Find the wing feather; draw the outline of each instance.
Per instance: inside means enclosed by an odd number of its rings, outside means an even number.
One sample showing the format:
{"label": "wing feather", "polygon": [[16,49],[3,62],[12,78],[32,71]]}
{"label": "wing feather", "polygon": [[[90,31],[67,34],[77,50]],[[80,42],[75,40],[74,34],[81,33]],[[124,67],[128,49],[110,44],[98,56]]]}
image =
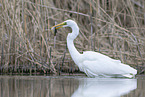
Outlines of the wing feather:
{"label": "wing feather", "polygon": [[125,64],[121,63],[121,61],[120,60],[116,60],[102,54],[96,52],[89,51],[85,52],[84,53],[84,58],[83,65],[82,65],[84,69],[85,67],[85,71],[88,71],[92,73],[92,74],[103,75],[115,75],[130,74],[135,74],[138,72],[135,69]]}
{"label": "wing feather", "polygon": [[[120,60],[116,60],[109,57],[100,53],[91,51],[86,51],[88,52],[85,52],[81,55],[83,56],[81,62],[81,66],[80,66],[81,71],[84,71],[88,76],[92,77],[100,75],[105,76],[123,75],[127,76],[131,76],[136,74],[137,72],[138,71],[128,65],[121,63],[121,61]],[[130,75],[131,74],[133,75]]]}

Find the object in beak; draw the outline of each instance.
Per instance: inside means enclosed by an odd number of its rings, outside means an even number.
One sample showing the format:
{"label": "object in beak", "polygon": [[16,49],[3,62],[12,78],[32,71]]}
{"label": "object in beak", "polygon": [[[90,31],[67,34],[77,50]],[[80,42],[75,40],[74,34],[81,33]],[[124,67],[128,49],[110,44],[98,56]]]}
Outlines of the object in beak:
{"label": "object in beak", "polygon": [[56,36],[57,30],[55,26],[54,29],[54,36]]}
{"label": "object in beak", "polygon": [[56,37],[57,29],[64,27],[65,25],[66,27],[66,22],[65,22],[58,24],[50,28],[52,31],[54,28],[54,34]]}

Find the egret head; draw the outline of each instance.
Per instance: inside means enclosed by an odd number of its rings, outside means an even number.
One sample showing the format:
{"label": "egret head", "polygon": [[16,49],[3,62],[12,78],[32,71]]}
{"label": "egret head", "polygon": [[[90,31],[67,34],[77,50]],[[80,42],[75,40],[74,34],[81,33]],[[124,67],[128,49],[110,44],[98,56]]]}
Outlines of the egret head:
{"label": "egret head", "polygon": [[63,21],[67,24],[66,25],[65,27],[69,26],[67,27],[74,27],[72,26],[77,25],[75,21],[71,20],[70,20]]}
{"label": "egret head", "polygon": [[55,29],[53,28],[58,29],[64,27],[71,27],[71,28],[76,25],[77,25],[75,21],[71,20],[67,20],[63,22],[52,27],[49,29]]}
{"label": "egret head", "polygon": [[[54,35],[56,35],[57,31],[57,29],[64,27],[71,27],[73,34],[71,34],[71,38],[74,39],[72,38],[76,38],[79,33],[79,28],[76,22],[72,20],[67,20],[65,21],[50,28],[52,31],[54,28]],[[69,34],[69,36],[70,36],[70,35]]]}

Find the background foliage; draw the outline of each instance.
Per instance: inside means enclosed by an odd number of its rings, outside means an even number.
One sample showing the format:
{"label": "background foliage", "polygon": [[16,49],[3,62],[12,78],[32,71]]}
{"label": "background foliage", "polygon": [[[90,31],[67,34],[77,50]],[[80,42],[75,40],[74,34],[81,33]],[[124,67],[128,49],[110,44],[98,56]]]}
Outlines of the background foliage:
{"label": "background foliage", "polygon": [[141,74],[144,70],[145,58],[145,9],[145,0],[1,0],[0,3],[0,66],[0,72],[11,73],[38,73],[36,72],[45,73],[55,73],[55,74],[63,72],[79,72],[77,67],[74,64],[67,49],[66,45],[66,41],[67,33],[72,31],[68,28],[63,28],[59,30],[56,37],[54,37],[54,33],[50,31],[50,27],[57,23],[63,22],[64,20],[71,19],[75,20],[80,28],[80,34],[75,41],[75,45],[79,52],[90,50],[97,51],[113,58],[121,60],[123,63],[128,64],[137,69]]}

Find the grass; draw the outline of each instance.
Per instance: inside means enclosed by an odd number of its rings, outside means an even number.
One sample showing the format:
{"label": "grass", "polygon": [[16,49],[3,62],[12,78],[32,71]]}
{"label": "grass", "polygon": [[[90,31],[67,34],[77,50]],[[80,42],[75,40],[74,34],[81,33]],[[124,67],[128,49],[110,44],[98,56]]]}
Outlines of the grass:
{"label": "grass", "polygon": [[92,50],[97,51],[113,58],[121,60],[123,63],[128,64],[133,67],[138,69],[139,73],[142,73],[145,69],[144,70],[145,62],[145,21],[145,7],[145,0],[136,1],[138,0],[95,0],[66,0],[64,3],[59,0],[13,0],[9,1],[5,0],[0,2],[0,32],[1,30],[0,37],[0,72],[3,73],[52,73],[58,74],[62,72],[79,72],[78,67],[74,64],[66,47],[66,40],[67,32],[72,31],[68,28],[58,30],[57,36],[55,38],[53,32],[51,32],[49,28],[55,24],[55,22],[59,23],[65,21],[63,20],[71,19],[75,20],[80,28],[80,34],[75,41],[76,48],[81,52],[88,50]]}

